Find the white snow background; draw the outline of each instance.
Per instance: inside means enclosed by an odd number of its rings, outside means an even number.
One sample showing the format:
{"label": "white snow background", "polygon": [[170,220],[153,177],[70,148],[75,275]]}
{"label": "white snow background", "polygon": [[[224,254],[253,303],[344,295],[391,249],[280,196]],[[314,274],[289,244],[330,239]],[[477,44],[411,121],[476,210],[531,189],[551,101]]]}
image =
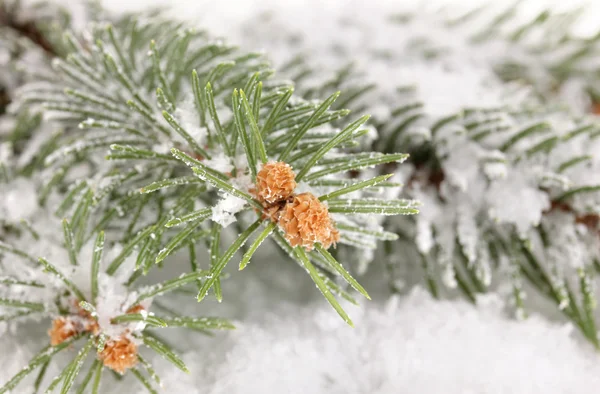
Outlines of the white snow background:
{"label": "white snow background", "polygon": [[[163,380],[165,393],[445,393],[600,393],[600,356],[586,343],[578,339],[569,325],[535,315],[518,322],[506,312],[500,298],[492,295],[481,298],[477,308],[463,301],[435,301],[423,290],[417,287],[402,296],[388,296],[387,291],[369,287],[382,272],[371,270],[363,281],[375,300],[360,307],[345,305],[354,320],[356,328],[346,326],[320,296],[308,278],[298,274],[298,269],[291,264],[273,270],[274,259],[264,253],[253,260],[251,268],[224,282],[224,302],[207,301],[197,305],[192,298],[185,301],[186,312],[196,314],[208,313],[237,319],[235,332],[205,338],[183,332],[175,343],[192,373],[187,376],[159,359],[152,360]],[[202,28],[236,42],[272,53],[275,62],[285,60],[286,48],[264,29],[254,36],[246,34],[253,19],[267,11],[289,24],[288,28],[305,36],[302,45],[310,47],[328,41],[351,40],[353,37],[340,37],[334,25],[322,24],[330,18],[352,15],[364,26],[370,27],[374,40],[380,39],[376,16],[413,3],[387,0],[301,0],[238,0],[234,1],[176,0],[107,0],[104,4],[114,11],[135,11],[154,5],[166,5],[171,15],[194,21]],[[44,327],[32,326],[0,338],[0,383],[5,381],[27,363],[34,351],[48,341]],[[145,392],[135,380],[127,378],[121,385],[112,384],[107,378],[101,392],[127,393]],[[585,18],[592,20],[599,16],[600,4],[592,4]],[[20,385],[15,393],[30,393],[27,385]],[[462,7],[480,2],[454,0]],[[527,2],[533,12],[541,1]],[[415,72],[412,77],[427,79],[427,74]],[[47,372],[50,377],[58,370],[55,364]]]}

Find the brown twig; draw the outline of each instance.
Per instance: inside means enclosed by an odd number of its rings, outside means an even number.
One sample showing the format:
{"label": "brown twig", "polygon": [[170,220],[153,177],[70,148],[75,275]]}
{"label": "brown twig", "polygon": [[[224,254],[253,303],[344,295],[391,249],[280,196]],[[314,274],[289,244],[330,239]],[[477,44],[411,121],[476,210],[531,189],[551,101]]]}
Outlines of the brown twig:
{"label": "brown twig", "polygon": [[22,36],[27,38],[32,42],[41,48],[50,56],[56,56],[57,54],[53,46],[38,27],[35,22],[31,20],[27,21],[20,21],[14,14],[9,12],[5,7],[0,7],[0,26],[4,26],[10,28]]}

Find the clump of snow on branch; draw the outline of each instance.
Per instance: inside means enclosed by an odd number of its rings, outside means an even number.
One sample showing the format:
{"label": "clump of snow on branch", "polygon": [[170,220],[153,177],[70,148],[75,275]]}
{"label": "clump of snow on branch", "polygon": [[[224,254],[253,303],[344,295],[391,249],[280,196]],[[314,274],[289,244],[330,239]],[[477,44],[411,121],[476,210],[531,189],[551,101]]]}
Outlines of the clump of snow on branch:
{"label": "clump of snow on branch", "polygon": [[[246,205],[247,201],[241,198],[228,194],[221,193],[222,195],[218,202],[212,208],[212,214],[211,219],[222,226],[225,227],[236,221],[235,214],[241,211]],[[233,186],[240,190],[247,192],[252,186],[250,175],[241,173],[236,177],[231,179]],[[217,157],[211,160],[216,160],[218,165],[224,168],[231,168],[224,163],[224,158]]]}

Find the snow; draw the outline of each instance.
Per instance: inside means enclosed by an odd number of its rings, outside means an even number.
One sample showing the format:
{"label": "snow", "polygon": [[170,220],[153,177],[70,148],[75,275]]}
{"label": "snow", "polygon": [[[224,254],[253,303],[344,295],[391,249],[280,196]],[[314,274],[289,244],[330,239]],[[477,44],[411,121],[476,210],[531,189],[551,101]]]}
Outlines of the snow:
{"label": "snow", "polygon": [[[572,327],[550,323],[536,315],[520,323],[506,317],[502,311],[503,304],[495,297],[481,299],[477,309],[464,302],[434,301],[424,290],[416,288],[407,297],[394,297],[382,305],[350,309],[357,328],[351,329],[324,307],[309,306],[280,315],[273,315],[244,325],[201,356],[192,351],[183,357],[199,373],[185,376],[176,371],[162,375],[164,388],[173,392],[208,393],[275,392],[298,393],[495,393],[593,393],[600,383],[598,355],[589,349],[583,349],[571,338]],[[225,357],[215,353],[226,351]]]}
{"label": "snow", "polygon": [[17,178],[9,183],[2,185],[0,192],[0,218],[8,221],[17,222],[23,219],[27,220],[31,218],[34,212],[38,210],[37,192],[33,183],[23,178]]}
{"label": "snow", "polygon": [[220,200],[216,204],[212,209],[212,214],[211,219],[215,222],[220,224],[221,226],[226,227],[232,223],[236,221],[235,214],[239,212],[244,208],[246,204],[246,200],[240,198],[229,194],[224,194]]}
{"label": "snow", "polygon": [[[187,131],[194,140],[202,147],[206,145],[207,129],[199,126],[200,122],[198,117],[198,113],[195,107],[194,100],[191,94],[184,99],[180,103],[175,112],[175,116],[178,118],[183,129]],[[177,137],[180,142],[185,143],[185,140],[177,135]]]}
{"label": "snow", "polygon": [[527,179],[525,168],[521,171],[517,168],[509,174],[503,179],[493,183],[487,195],[487,202],[489,205],[489,213],[492,218],[502,223],[514,223],[519,233],[524,234],[530,227],[535,226],[539,223],[542,217],[542,213],[550,207],[550,203],[548,195],[538,189],[531,179]]}
{"label": "snow", "polygon": [[[349,328],[325,305],[311,303],[303,307],[288,305],[287,311],[274,313],[263,309],[255,318],[238,325],[238,330],[212,338],[200,338],[191,351],[177,350],[193,373],[186,375],[155,355],[146,356],[155,367],[167,392],[210,393],[280,392],[299,393],[392,393],[396,392],[526,394],[536,392],[593,394],[600,383],[600,366],[597,353],[573,339],[573,327],[533,316],[520,323],[506,316],[501,302],[495,296],[482,298],[477,309],[464,301],[434,301],[424,290],[417,288],[408,295],[359,308],[346,305],[356,324],[356,329]],[[24,347],[17,337],[9,334],[0,337],[0,349],[13,357],[0,357],[0,382],[18,371],[29,359],[43,340],[43,334]],[[126,379],[122,382],[104,378],[102,390],[116,390],[141,394],[147,392],[135,379]],[[57,365],[52,363],[45,382],[58,372]],[[256,296],[275,295],[264,289]],[[18,387],[19,392],[29,391],[25,384]],[[76,348],[66,355],[72,358]]]}
{"label": "snow", "polygon": [[229,173],[233,170],[233,166],[229,157],[224,154],[224,152],[219,152],[210,156],[212,156],[211,160],[206,160],[202,163],[210,168],[223,173]]}
{"label": "snow", "polygon": [[[236,221],[235,215],[246,207],[247,201],[241,198],[221,192],[221,197],[218,201],[212,208],[212,214],[211,219],[222,226],[225,227]],[[243,172],[239,172],[237,176],[231,179],[232,185],[237,189],[247,193],[253,185],[251,178],[248,174],[244,174]],[[217,166],[224,166],[224,160],[218,158],[215,158]],[[243,163],[241,159],[237,157],[236,161],[236,165]],[[241,166],[237,169],[244,168],[246,166]]]}

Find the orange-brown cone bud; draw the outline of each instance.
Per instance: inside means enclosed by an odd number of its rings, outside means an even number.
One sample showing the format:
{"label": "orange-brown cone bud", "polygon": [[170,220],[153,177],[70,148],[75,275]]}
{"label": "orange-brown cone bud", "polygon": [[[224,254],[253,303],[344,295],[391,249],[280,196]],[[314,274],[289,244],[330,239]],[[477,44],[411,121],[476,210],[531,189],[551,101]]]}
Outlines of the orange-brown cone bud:
{"label": "orange-brown cone bud", "polygon": [[296,186],[295,175],[290,165],[284,162],[270,162],[265,164],[256,176],[256,190],[257,196],[260,200],[271,204],[288,198],[293,192]]}
{"label": "orange-brown cone bud", "polygon": [[50,342],[52,346],[56,346],[62,343],[77,334],[76,324],[68,318],[62,317],[57,317],[52,323],[52,328],[47,332],[50,337]]}
{"label": "orange-brown cone bud", "polygon": [[99,355],[100,360],[103,362],[103,365],[121,374],[122,374],[128,369],[136,365],[138,361],[138,346],[126,337],[122,337],[115,340],[109,340],[105,345],[104,349]]}
{"label": "orange-brown cone bud", "polygon": [[314,243],[321,243],[324,248],[328,248],[339,240],[339,232],[335,227],[329,215],[327,207],[316,197],[310,193],[303,193],[293,197],[292,201],[287,203],[279,215],[279,224],[284,233],[290,245],[294,247],[300,245],[310,251],[314,248]]}

